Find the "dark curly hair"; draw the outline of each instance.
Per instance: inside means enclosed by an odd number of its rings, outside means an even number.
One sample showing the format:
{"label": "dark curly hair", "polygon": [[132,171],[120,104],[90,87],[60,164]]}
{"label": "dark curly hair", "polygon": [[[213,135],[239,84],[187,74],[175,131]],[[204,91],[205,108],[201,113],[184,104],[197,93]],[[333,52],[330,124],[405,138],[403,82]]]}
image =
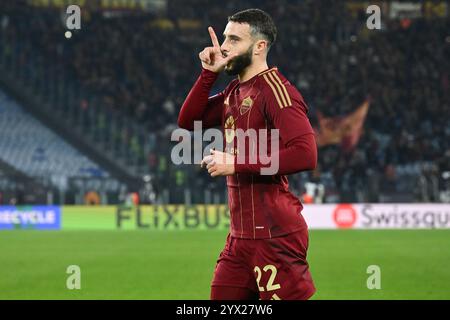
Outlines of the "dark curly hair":
{"label": "dark curly hair", "polygon": [[228,21],[240,23],[245,23],[249,24],[251,30],[252,36],[261,36],[268,41],[268,47],[270,48],[273,43],[275,42],[277,34],[277,30],[275,25],[270,15],[264,11],[259,9],[248,9],[236,13],[228,17]]}

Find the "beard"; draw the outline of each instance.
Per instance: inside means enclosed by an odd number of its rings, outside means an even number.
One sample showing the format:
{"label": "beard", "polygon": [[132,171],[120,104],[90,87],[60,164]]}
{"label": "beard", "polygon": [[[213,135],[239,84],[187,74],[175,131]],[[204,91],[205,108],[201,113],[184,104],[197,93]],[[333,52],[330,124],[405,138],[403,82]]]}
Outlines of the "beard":
{"label": "beard", "polygon": [[251,45],[248,50],[244,53],[242,54],[237,56],[231,60],[225,68],[225,72],[229,75],[237,75],[239,74],[246,68],[250,65],[252,61],[253,49],[253,45]]}

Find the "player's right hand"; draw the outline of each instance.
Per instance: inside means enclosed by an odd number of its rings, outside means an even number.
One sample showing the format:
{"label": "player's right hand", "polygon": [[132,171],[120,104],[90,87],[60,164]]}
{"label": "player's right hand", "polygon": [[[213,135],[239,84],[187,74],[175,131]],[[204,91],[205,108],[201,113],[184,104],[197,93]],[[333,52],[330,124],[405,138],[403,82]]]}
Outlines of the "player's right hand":
{"label": "player's right hand", "polygon": [[208,29],[213,46],[211,47],[207,47],[199,53],[199,57],[201,61],[203,68],[217,73],[222,71],[229,62],[234,56],[230,55],[225,56],[222,52],[220,46],[219,42],[215,33],[212,27],[208,27]]}

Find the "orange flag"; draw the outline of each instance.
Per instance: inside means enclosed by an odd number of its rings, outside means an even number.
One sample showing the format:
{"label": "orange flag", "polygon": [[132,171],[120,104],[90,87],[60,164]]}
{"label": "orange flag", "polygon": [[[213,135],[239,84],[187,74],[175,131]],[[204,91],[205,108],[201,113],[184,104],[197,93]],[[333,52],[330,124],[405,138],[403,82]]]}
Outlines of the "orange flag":
{"label": "orange flag", "polygon": [[361,135],[365,118],[369,108],[369,99],[365,99],[367,100],[353,112],[345,116],[328,118],[324,117],[320,113],[318,114],[319,128],[318,133],[316,130],[316,140],[319,147],[332,144],[341,144],[345,151],[349,151],[353,149],[358,142]]}

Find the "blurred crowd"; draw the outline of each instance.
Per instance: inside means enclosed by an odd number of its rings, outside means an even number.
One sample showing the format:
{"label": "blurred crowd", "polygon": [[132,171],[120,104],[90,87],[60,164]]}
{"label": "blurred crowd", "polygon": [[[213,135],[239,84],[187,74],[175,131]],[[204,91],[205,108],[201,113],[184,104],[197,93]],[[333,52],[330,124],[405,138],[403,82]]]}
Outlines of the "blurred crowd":
{"label": "blurred crowd", "polygon": [[[306,192],[304,184],[307,180],[325,188],[321,201],[390,201],[389,196],[414,193],[414,198],[403,200],[439,201],[439,193],[449,186],[443,173],[450,170],[449,74],[450,66],[450,19],[391,20],[382,16],[382,30],[368,30],[365,26],[367,16],[364,11],[353,12],[347,9],[346,1],[224,1],[189,0],[185,1],[169,1],[166,11],[149,13],[137,12],[124,14],[83,11],[81,30],[75,30],[72,39],[64,39],[63,11],[26,8],[20,1],[8,4],[0,14],[4,51],[8,41],[19,40],[22,45],[18,59],[24,63],[32,56],[38,56],[43,69],[52,68],[80,88],[80,92],[94,96],[105,112],[118,111],[143,126],[156,141],[168,141],[170,130],[175,127],[178,110],[201,69],[197,54],[210,42],[206,28],[211,24],[220,35],[229,15],[243,8],[258,7],[270,13],[278,28],[278,40],[270,52],[269,65],[275,65],[300,90],[310,109],[309,116],[313,125],[317,127],[317,112],[327,116],[344,115],[354,110],[369,96],[371,101],[362,136],[353,152],[343,152],[339,145],[321,147],[319,151],[319,165],[316,172],[297,174],[289,181],[299,196]],[[171,165],[168,144],[155,143],[147,155],[149,170],[162,178],[161,187],[178,181],[182,184],[216,188],[215,183],[194,167],[190,173],[180,173],[186,169]],[[231,78],[222,75],[212,93],[222,89]],[[84,108],[88,102],[82,95],[73,98]],[[50,77],[44,81],[59,81]],[[167,176],[175,177],[168,182]]]}

